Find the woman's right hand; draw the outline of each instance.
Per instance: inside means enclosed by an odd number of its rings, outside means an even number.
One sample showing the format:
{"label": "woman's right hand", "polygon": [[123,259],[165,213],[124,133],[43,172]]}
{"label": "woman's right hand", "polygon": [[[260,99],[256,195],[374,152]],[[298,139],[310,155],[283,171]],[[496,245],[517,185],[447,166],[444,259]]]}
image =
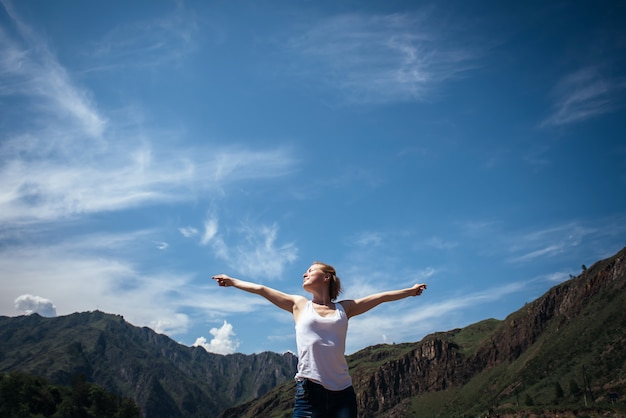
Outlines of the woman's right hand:
{"label": "woman's right hand", "polygon": [[234,286],[234,282],[236,279],[224,274],[218,274],[220,275],[216,275],[212,276],[212,279],[216,280],[219,285],[219,286],[226,287]]}

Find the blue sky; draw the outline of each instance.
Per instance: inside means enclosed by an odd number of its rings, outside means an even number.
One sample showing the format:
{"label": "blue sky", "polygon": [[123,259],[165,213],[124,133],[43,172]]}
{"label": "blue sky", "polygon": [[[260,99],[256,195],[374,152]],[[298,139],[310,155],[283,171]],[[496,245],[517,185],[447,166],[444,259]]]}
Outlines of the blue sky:
{"label": "blue sky", "polygon": [[626,246],[626,39],[624,2],[511,2],[213,1],[57,2],[0,0],[0,315],[14,316],[35,311],[49,316],[96,310],[119,314],[137,326],[148,326],[186,345],[199,344],[216,353],[296,350],[292,317],[259,297],[232,289],[219,288],[209,277],[221,272],[301,295],[302,274],[315,259],[336,266],[348,299],[425,281],[429,288],[422,296],[384,305],[351,321],[347,346],[348,354],[371,344],[418,341],[428,333],[462,327],[487,318],[503,318],[565,279]]}

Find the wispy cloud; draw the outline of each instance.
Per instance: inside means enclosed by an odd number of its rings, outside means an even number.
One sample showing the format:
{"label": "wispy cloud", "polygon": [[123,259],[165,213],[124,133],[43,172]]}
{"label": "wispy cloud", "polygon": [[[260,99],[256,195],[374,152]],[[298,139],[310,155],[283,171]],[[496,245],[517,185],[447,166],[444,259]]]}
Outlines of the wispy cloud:
{"label": "wispy cloud", "polygon": [[187,238],[194,238],[199,235],[198,245],[209,247],[215,258],[226,262],[233,271],[233,274],[240,274],[252,280],[275,279],[281,278],[286,267],[296,260],[298,255],[298,249],[294,243],[278,244],[279,225],[275,224],[270,225],[256,224],[249,222],[241,222],[239,227],[229,231],[220,231],[218,217],[215,212],[210,212],[204,221],[203,231],[201,235],[196,228],[189,227],[178,230]]}
{"label": "wispy cloud", "polygon": [[361,232],[355,239],[355,244],[361,247],[373,246],[374,247],[378,246],[382,243],[384,238],[380,232],[367,231],[365,232]]}
{"label": "wispy cloud", "polygon": [[166,242],[160,241],[155,241],[155,243],[158,249],[162,250],[166,250],[169,246],[170,245]]}
{"label": "wispy cloud", "polygon": [[[107,312],[123,314],[128,321],[139,326],[149,326],[157,332],[178,335],[186,332],[191,322],[189,312],[202,311],[204,317],[219,317],[221,312],[243,312],[255,309],[263,300],[250,300],[243,295],[235,295],[227,301],[217,292],[212,292],[207,286],[214,284],[209,278],[199,284],[195,283],[195,274],[161,268],[156,272],[147,270],[134,263],[138,259],[148,257],[160,257],[150,238],[156,234],[151,231],[138,231],[133,233],[74,235],[63,241],[48,243],[43,235],[37,236],[38,245],[24,244],[15,244],[0,251],[0,274],[3,290],[0,295],[0,314],[10,316],[31,311],[52,313],[52,309],[60,315],[97,309]],[[38,296],[27,296],[36,290]]]}
{"label": "wispy cloud", "polygon": [[[584,221],[575,221],[557,224],[525,233],[513,232],[507,233],[506,239],[500,239],[503,260],[510,263],[532,263],[551,258],[556,260],[560,257],[571,258],[575,253],[582,264],[585,260],[591,262],[611,256],[624,246],[624,236],[626,236],[626,222],[622,213],[607,217]],[[578,265],[572,267],[579,268]]]}
{"label": "wispy cloud", "polygon": [[7,114],[0,153],[4,162],[1,169],[0,198],[1,212],[0,223],[41,219],[47,220],[79,213],[132,207],[141,201],[151,200],[160,194],[153,186],[165,177],[160,175],[144,177],[145,159],[141,158],[151,152],[140,148],[134,152],[119,148],[104,138],[109,121],[99,111],[90,93],[73,82],[70,75],[50,51],[45,41],[21,20],[9,6],[7,10],[17,29],[13,39],[5,32],[0,33],[0,54],[5,58],[0,61],[0,85],[13,87],[0,89],[0,93],[15,101],[23,120],[28,121],[27,125],[14,125]]}
{"label": "wispy cloud", "polygon": [[428,15],[408,14],[375,15],[349,14],[320,20],[302,34],[292,37],[289,47],[301,60],[291,68],[305,77],[313,70],[318,81],[340,91],[345,101],[360,103],[379,103],[424,100],[440,83],[456,77],[477,66],[478,49],[452,42],[445,32],[429,23]]}
{"label": "wispy cloud", "polygon": [[566,248],[566,242],[561,242],[557,245],[549,245],[545,247],[532,251],[516,257],[511,258],[509,261],[514,262],[524,262],[533,260],[540,257],[548,257],[556,255],[564,252]]}
{"label": "wispy cloud", "polygon": [[196,49],[199,26],[195,18],[195,14],[186,9],[183,2],[175,2],[177,7],[170,15],[162,17],[156,17],[117,26],[110,30],[101,40],[94,42],[91,48],[90,62],[92,66],[88,71],[102,71],[117,70],[129,67],[155,67],[165,65],[176,65]]}
{"label": "wispy cloud", "polygon": [[295,261],[298,255],[298,250],[295,244],[290,242],[282,244],[277,243],[279,228],[277,224],[269,225],[254,226],[250,225],[241,225],[240,232],[245,238],[230,251],[231,256],[230,260],[234,267],[238,265],[238,270],[250,277],[255,277],[282,278],[285,267]]}
{"label": "wispy cloud", "polygon": [[582,241],[586,237],[597,232],[595,228],[591,228],[585,227],[577,223],[569,223],[550,227],[543,229],[534,231],[519,237],[512,247],[510,251],[519,254],[508,258],[508,261],[513,263],[528,262],[538,258],[553,257],[579,245]]}
{"label": "wispy cloud", "polygon": [[567,125],[580,122],[614,110],[617,106],[616,99],[618,93],[626,87],[626,83],[603,73],[599,67],[586,67],[567,75],[560,80],[553,89],[551,93],[554,102],[552,113],[541,123],[542,127]]}
{"label": "wispy cloud", "polygon": [[29,124],[44,125],[54,118],[62,120],[68,130],[74,127],[88,137],[100,137],[106,126],[106,118],[99,113],[88,92],[73,83],[69,74],[58,62],[47,46],[45,41],[32,29],[20,19],[10,3],[2,2],[16,29],[12,38],[8,32],[0,30],[0,70],[0,95],[18,97],[28,96],[38,100],[31,102],[31,110],[38,110],[49,117],[44,119],[38,118],[30,119]]}
{"label": "wispy cloud", "polygon": [[294,243],[287,243],[281,244],[277,243],[279,228],[277,224],[256,226],[248,224],[242,224],[238,232],[243,239],[223,253],[230,265],[242,274],[253,277],[276,279],[282,278],[285,267],[294,262],[298,255],[298,249]]}
{"label": "wispy cloud", "polygon": [[211,175],[206,179],[217,183],[230,182],[248,179],[261,178],[275,178],[289,174],[294,168],[296,160],[289,149],[282,147],[264,150],[256,150],[245,148],[225,146],[217,150],[212,155],[212,157],[203,164],[198,164],[198,169],[202,174]]}
{"label": "wispy cloud", "polygon": [[[21,116],[15,119],[6,113],[2,115],[3,127],[0,155],[3,163],[0,169],[0,225],[53,220],[106,211],[118,211],[158,202],[174,202],[193,198],[197,191],[216,190],[232,182],[250,179],[278,178],[292,171],[295,160],[287,148],[257,149],[205,145],[202,149],[193,149],[177,144],[176,148],[170,147],[172,137],[179,141],[178,135],[162,128],[151,130],[111,109],[100,109],[93,95],[73,80],[70,72],[61,65],[44,40],[15,13],[11,7],[3,3],[14,22],[15,31],[0,31],[0,94],[13,102],[15,106],[4,107]],[[177,30],[163,23],[172,33]]]}
{"label": "wispy cloud", "polygon": [[218,219],[214,216],[210,216],[212,217],[206,219],[204,223],[204,232],[200,241],[202,245],[206,245],[214,238],[218,231]]}
{"label": "wispy cloud", "polygon": [[[419,341],[429,329],[443,330],[451,324],[445,319],[453,313],[461,313],[465,308],[498,300],[509,294],[517,292],[526,285],[518,282],[470,294],[457,298],[452,298],[433,303],[428,302],[427,296],[407,299],[401,302],[395,302],[393,307],[383,305],[374,313],[356,317],[350,320],[349,334],[346,351],[350,353],[369,345],[384,343],[388,341]],[[394,320],[389,322],[389,316],[384,313],[393,311]]]}
{"label": "wispy cloud", "polygon": [[454,241],[450,241],[436,236],[427,240],[427,245],[433,248],[441,250],[449,250],[453,249],[459,245],[459,243]]}
{"label": "wispy cloud", "polygon": [[5,163],[0,170],[3,180],[0,184],[0,204],[3,208],[0,223],[59,219],[80,214],[131,208],[149,202],[178,200],[182,197],[174,191],[174,185],[192,181],[191,172],[185,165],[164,161],[172,169],[167,173],[162,171],[164,166],[146,166],[125,154],[95,152],[91,158],[102,158],[95,165],[90,159],[86,161],[68,161],[63,159],[40,161],[33,160],[23,153],[6,156]]}
{"label": "wispy cloud", "polygon": [[179,231],[184,237],[189,238],[194,236],[198,234],[198,230],[196,228],[192,227],[182,227],[177,229],[179,230]]}

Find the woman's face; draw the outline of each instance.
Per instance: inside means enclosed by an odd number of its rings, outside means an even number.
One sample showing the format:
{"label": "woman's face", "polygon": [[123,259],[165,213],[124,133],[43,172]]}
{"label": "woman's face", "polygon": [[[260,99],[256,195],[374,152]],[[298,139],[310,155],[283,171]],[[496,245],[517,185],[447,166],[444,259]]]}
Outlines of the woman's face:
{"label": "woman's face", "polygon": [[320,265],[316,264],[312,264],[309,268],[303,275],[303,287],[305,288],[313,286],[323,285],[325,283],[325,279],[326,273],[323,272]]}

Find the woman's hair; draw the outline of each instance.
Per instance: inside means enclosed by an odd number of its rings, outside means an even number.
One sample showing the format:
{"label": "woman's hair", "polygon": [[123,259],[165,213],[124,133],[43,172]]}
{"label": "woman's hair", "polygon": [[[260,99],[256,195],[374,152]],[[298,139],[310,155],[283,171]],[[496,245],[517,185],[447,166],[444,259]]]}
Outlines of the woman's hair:
{"label": "woman's hair", "polygon": [[336,273],[335,267],[322,262],[316,261],[313,264],[320,266],[323,272],[330,275],[329,286],[329,295],[331,301],[335,301],[338,296],[342,290],[341,286],[341,282],[339,278]]}

